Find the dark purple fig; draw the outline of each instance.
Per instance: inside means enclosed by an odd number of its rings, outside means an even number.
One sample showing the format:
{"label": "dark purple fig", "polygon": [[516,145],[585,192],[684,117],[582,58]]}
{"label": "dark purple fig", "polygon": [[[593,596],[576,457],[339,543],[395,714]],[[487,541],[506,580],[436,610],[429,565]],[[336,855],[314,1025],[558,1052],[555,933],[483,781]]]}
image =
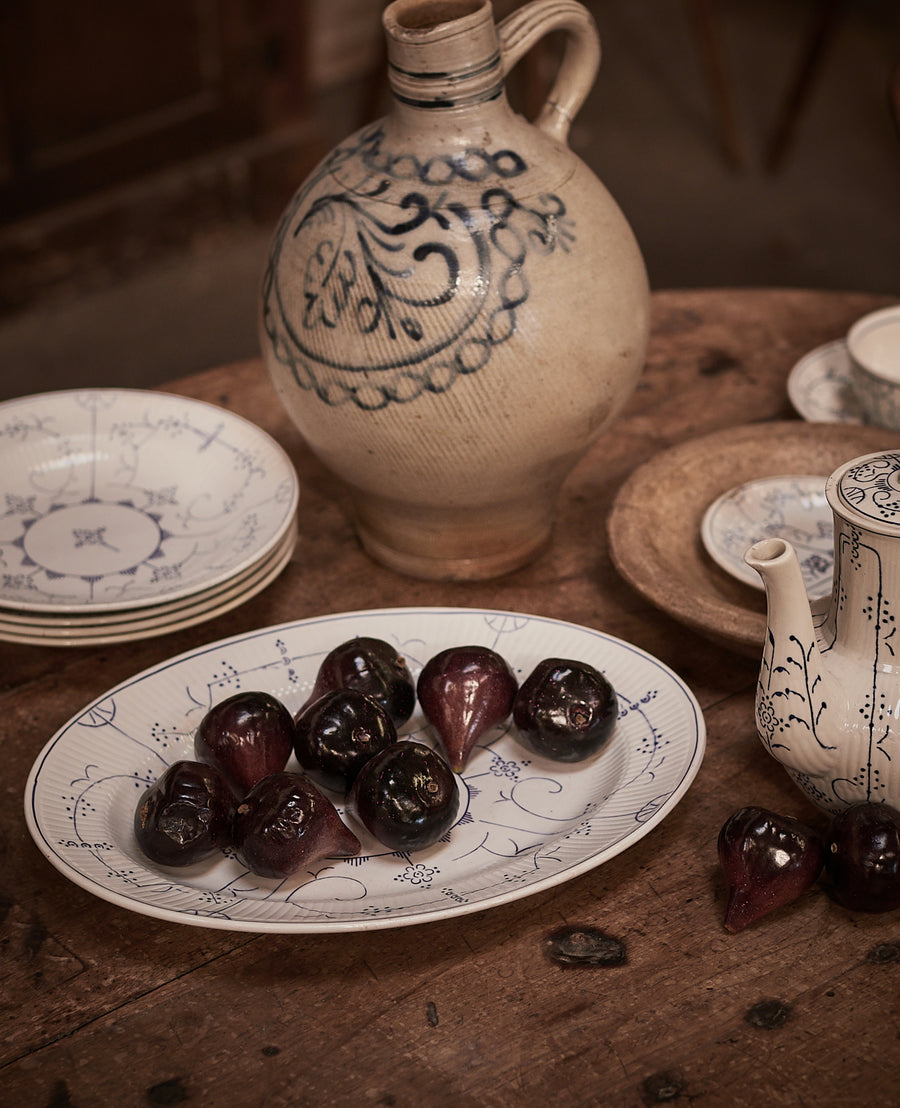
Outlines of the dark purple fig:
{"label": "dark purple fig", "polygon": [[178,761],[167,768],[157,781],[146,790],[139,801],[134,816],[134,831],[139,847],[150,860],[161,865],[180,867],[202,861],[231,843],[231,823],[235,801],[230,789],[224,778],[215,767],[192,761]]}
{"label": "dark purple fig", "polygon": [[900,907],[900,812],[886,804],[865,802],[854,805],[835,815],[825,841],[825,865],[834,899],[851,910],[877,913],[891,911]]}
{"label": "dark purple fig", "polygon": [[328,692],[338,688],[350,688],[372,697],[390,716],[396,728],[401,727],[411,716],[415,706],[415,686],[405,659],[387,642],[373,637],[357,637],[341,644],[332,650],[320,664],[312,692],[304,708]]}
{"label": "dark purple fig", "polygon": [[750,806],[740,809],[731,815],[721,828],[718,839],[718,857],[728,885],[728,900],[725,917],[725,928],[731,932],[737,932],[766,915],[796,900],[814,884],[823,866],[823,843],[814,831],[794,818],[777,814],[762,808]]}
{"label": "dark purple fig", "polygon": [[284,769],[293,747],[294,730],[293,717],[281,701],[266,692],[248,691],[235,694],[213,706],[202,719],[195,735],[195,753],[197,758],[219,769],[239,797],[264,777]]}
{"label": "dark purple fig", "polygon": [[441,756],[423,744],[410,740],[402,740],[390,746],[369,760],[356,777],[348,798],[348,808],[363,826],[383,844],[396,851],[415,851],[429,846],[445,835],[455,821],[459,806],[459,792],[455,777]]}
{"label": "dark purple fig", "polygon": [[521,685],[513,704],[514,735],[527,749],[553,760],[572,763],[583,761],[600,751],[611,739],[618,712],[616,692],[605,676],[587,663],[549,657],[540,662]]}
{"label": "dark purple fig", "polygon": [[375,754],[397,740],[396,729],[389,715],[377,702],[365,694],[349,688],[339,688],[327,693],[300,711],[295,718],[294,750],[299,763],[314,781],[337,791],[347,791],[362,766]]}
{"label": "dark purple fig", "polygon": [[420,673],[417,685],[418,698],[425,716],[436,732],[447,754],[451,766],[457,773],[462,771],[476,742],[491,728],[504,722],[510,716],[518,683],[507,662],[489,647],[471,645],[451,648],[441,651],[427,662]]}
{"label": "dark purple fig", "polygon": [[234,846],[247,867],[260,877],[287,878],[303,867],[308,867],[325,858],[352,857],[362,849],[359,840],[343,822],[334,806],[304,774],[280,772],[264,778],[251,789],[236,809],[234,821]]}

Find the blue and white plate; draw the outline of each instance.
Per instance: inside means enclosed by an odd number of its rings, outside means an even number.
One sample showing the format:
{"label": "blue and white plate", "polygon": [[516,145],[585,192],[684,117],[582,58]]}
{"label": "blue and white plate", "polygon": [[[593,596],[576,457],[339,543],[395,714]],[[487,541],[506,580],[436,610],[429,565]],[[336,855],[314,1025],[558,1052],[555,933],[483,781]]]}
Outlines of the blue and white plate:
{"label": "blue and white plate", "polygon": [[781,538],[790,542],[796,549],[807,591],[811,599],[826,595],[831,591],[833,575],[833,516],[825,496],[826,477],[813,475],[766,477],[745,483],[723,493],[706,508],[701,523],[701,535],[706,550],[719,566],[734,577],[758,589],[764,588],[759,574],[744,562],[744,554],[754,543],[766,538]]}
{"label": "blue and white plate", "polygon": [[98,389],[47,393],[0,403],[0,610],[61,615],[111,613],[176,602],[218,588],[259,565],[280,546],[294,526],[299,490],[296,472],[282,448],[258,426],[218,406],[166,393],[135,390]]}
{"label": "blue and white plate", "polygon": [[282,573],[292,556],[297,538],[296,530],[291,530],[273,551],[249,570],[213,589],[166,604],[129,610],[102,613],[93,618],[89,612],[53,617],[41,614],[4,610],[0,616],[0,640],[30,645],[70,647],[124,643],[175,632],[219,616],[243,604],[266,588]]}
{"label": "blue and white plate", "polygon": [[[41,852],[66,878],[113,904],[161,919],[215,928],[264,932],[340,932],[416,924],[490,908],[568,881],[625,851],[661,822],[684,796],[700,767],[705,747],[705,725],[691,690],[664,664],[638,648],[599,631],[541,617],[489,610],[424,608],[346,613],[271,627],[208,645],[145,671],[104,694],[61,728],[37,758],[26,785],[25,812],[28,827]],[[510,724],[493,729],[475,749],[458,781],[462,798],[458,820],[443,841],[417,853],[392,852],[348,819],[364,845],[360,858],[326,861],[283,882],[256,877],[229,854],[184,870],[163,869],[145,859],[132,833],[134,809],[145,788],[175,760],[193,757],[193,731],[210,705],[244,688],[269,690],[294,711],[305,701],[322,658],[331,648],[356,635],[385,638],[406,657],[414,677],[428,658],[449,645],[486,644],[504,656],[522,681],[541,658],[555,656],[583,660],[603,671],[618,692],[620,710],[613,739],[594,759],[573,766],[536,757],[517,743]],[[432,733],[418,710],[402,732],[435,747]]]}

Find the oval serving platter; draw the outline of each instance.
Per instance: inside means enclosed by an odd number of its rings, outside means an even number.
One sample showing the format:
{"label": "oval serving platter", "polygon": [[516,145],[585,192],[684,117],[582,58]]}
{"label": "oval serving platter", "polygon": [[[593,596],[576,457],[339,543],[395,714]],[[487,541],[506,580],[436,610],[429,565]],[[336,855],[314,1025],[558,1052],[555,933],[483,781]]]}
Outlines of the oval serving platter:
{"label": "oval serving platter", "polygon": [[[344,613],[266,628],[199,648],[142,672],[96,699],[51,738],[32,766],[24,797],[28,828],[41,852],[69,880],[115,905],[164,920],[222,929],[261,932],[341,932],[417,924],[490,908],[568,881],[623,852],[661,822],[684,796],[699,769],[705,748],[705,723],[694,695],[674,672],[643,650],[596,630],[546,618],[494,610],[422,608]],[[462,798],[457,822],[441,842],[421,852],[390,852],[347,817],[364,846],[358,858],[326,861],[283,882],[256,877],[229,854],[180,871],[151,864],[138,850],[132,828],[134,808],[143,791],[174,760],[193,757],[193,731],[210,705],[242,689],[266,689],[295,712],[306,699],[324,654],[355,635],[379,637],[393,644],[407,659],[414,678],[427,659],[444,648],[465,643],[487,645],[504,655],[521,681],[544,656],[574,657],[600,668],[618,691],[619,714],[612,742],[594,759],[572,766],[543,760],[518,745],[508,725],[492,730],[475,749],[458,781]],[[433,746],[437,745],[418,709],[401,733]]]}

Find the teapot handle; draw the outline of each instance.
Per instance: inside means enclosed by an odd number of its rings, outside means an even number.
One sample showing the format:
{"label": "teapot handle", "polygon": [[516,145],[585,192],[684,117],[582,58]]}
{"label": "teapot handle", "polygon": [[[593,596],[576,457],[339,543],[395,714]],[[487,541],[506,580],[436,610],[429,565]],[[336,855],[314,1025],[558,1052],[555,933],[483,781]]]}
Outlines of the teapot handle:
{"label": "teapot handle", "polygon": [[601,53],[599,35],[593,17],[583,5],[575,0],[533,0],[507,17],[497,26],[504,77],[538,40],[554,30],[566,31],[565,51],[556,79],[534,124],[551,137],[565,143],[573,120],[583,104],[597,76]]}

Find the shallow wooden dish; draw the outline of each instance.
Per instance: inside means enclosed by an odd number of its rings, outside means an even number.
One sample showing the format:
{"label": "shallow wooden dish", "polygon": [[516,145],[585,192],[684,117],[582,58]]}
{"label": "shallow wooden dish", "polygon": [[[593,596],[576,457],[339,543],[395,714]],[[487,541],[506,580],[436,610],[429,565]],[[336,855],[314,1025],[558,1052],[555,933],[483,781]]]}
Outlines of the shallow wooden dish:
{"label": "shallow wooden dish", "polygon": [[714,563],[703,546],[700,531],[703,514],[710,503],[730,488],[756,478],[799,472],[827,476],[842,463],[864,454],[900,447],[900,433],[870,426],[782,421],[732,427],[674,446],[652,457],[633,472],[618,492],[607,521],[612,559],[618,572],[634,589],[659,608],[707,638],[749,656],[757,656],[762,647],[766,623],[764,594],[736,580]]}

